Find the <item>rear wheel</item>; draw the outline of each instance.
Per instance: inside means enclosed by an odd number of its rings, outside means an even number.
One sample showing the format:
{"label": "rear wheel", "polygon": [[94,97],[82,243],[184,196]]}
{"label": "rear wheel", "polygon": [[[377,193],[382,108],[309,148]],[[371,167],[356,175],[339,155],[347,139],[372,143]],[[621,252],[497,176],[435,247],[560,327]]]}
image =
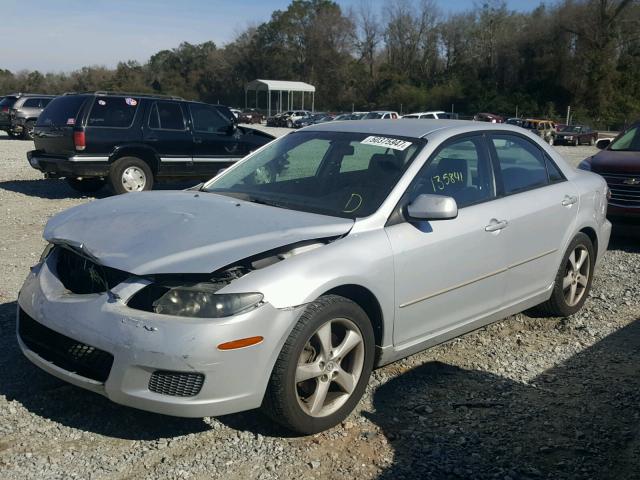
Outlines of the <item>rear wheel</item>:
{"label": "rear wheel", "polygon": [[320,432],[338,424],[352,411],[364,393],[373,365],[375,340],[370,320],[362,309],[348,298],[328,294],[308,305],[283,347],[272,373],[263,404],[263,409],[273,420],[298,433],[309,434]]}
{"label": "rear wheel", "polygon": [[556,276],[552,294],[549,300],[533,309],[535,313],[551,316],[568,317],[581,309],[585,302],[591,287],[595,262],[594,246],[589,237],[583,233],[578,233],[574,238],[568,248]]}
{"label": "rear wheel", "polygon": [[22,138],[26,140],[33,140],[33,134],[35,123],[34,121],[28,121],[24,123],[22,134]]}
{"label": "rear wheel", "polygon": [[153,174],[149,165],[142,159],[135,157],[121,157],[114,162],[110,170],[109,177],[109,183],[113,191],[118,194],[140,191],[152,190],[154,179]]}
{"label": "rear wheel", "polygon": [[66,179],[67,184],[74,190],[78,192],[85,193],[90,193],[97,192],[105,186],[106,182],[104,179],[96,178],[90,178],[80,179],[71,177]]}
{"label": "rear wheel", "polygon": [[577,147],[579,144],[579,139],[576,137],[573,142],[573,146]]}

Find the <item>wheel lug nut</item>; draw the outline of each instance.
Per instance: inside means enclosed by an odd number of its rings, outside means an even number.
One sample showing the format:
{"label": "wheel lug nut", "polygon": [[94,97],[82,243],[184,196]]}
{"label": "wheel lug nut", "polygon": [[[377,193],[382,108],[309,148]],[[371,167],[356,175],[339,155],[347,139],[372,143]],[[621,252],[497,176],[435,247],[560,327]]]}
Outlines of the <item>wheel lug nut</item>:
{"label": "wheel lug nut", "polygon": [[328,380],[328,376],[326,375],[322,375],[321,377],[321,381],[326,382]]}

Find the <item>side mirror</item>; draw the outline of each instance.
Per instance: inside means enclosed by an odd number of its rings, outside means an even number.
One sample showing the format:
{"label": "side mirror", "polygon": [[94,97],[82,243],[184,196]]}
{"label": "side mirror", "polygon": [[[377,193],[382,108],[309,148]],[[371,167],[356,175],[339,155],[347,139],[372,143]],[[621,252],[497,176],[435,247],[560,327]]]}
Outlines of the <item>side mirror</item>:
{"label": "side mirror", "polygon": [[421,194],[415,198],[412,202],[407,205],[406,209],[406,213],[409,220],[421,221],[426,220],[444,220],[457,218],[458,210],[456,202],[452,197],[429,194]]}
{"label": "side mirror", "polygon": [[605,139],[601,139],[597,140],[596,145],[597,148],[603,150],[605,149],[611,144],[612,140],[613,139],[607,138],[603,138]]}

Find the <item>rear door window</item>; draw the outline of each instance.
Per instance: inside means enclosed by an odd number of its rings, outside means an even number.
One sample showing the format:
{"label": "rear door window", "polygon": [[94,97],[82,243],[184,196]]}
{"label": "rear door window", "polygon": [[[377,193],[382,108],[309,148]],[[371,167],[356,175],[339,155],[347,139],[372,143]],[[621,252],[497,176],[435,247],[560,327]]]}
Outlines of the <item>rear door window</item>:
{"label": "rear door window", "polygon": [[28,108],[39,108],[40,104],[40,99],[38,98],[29,98],[27,99],[26,99],[23,105],[23,107]]}
{"label": "rear door window", "polygon": [[508,195],[547,185],[548,179],[545,156],[542,151],[529,141],[514,135],[505,135],[493,134],[492,141],[500,167],[504,191]]}
{"label": "rear door window", "polygon": [[87,98],[86,96],[62,96],[54,98],[47,106],[40,115],[37,122],[37,126],[51,126],[74,125],[79,112],[83,104]]}
{"label": "rear door window", "polygon": [[185,123],[182,109],[179,103],[161,101],[154,103],[151,109],[149,120],[149,127],[153,129],[174,130],[185,131]]}
{"label": "rear door window", "polygon": [[87,126],[94,127],[127,128],[131,126],[135,117],[140,102],[140,98],[126,97],[97,97],[94,102],[87,122]]}

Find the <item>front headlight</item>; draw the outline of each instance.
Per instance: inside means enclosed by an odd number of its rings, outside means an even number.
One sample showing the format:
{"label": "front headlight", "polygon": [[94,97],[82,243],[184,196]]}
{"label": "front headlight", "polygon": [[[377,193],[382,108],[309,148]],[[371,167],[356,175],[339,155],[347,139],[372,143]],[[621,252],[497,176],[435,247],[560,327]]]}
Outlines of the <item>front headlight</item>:
{"label": "front headlight", "polygon": [[180,286],[171,288],[153,303],[153,308],[156,313],[161,314],[187,317],[208,318],[218,318],[231,316],[259,306],[263,299],[263,295],[259,293],[248,293],[216,294],[220,287],[210,283],[197,283],[199,284]]}
{"label": "front headlight", "polygon": [[570,141],[573,140],[573,136],[566,136],[565,139]]}

